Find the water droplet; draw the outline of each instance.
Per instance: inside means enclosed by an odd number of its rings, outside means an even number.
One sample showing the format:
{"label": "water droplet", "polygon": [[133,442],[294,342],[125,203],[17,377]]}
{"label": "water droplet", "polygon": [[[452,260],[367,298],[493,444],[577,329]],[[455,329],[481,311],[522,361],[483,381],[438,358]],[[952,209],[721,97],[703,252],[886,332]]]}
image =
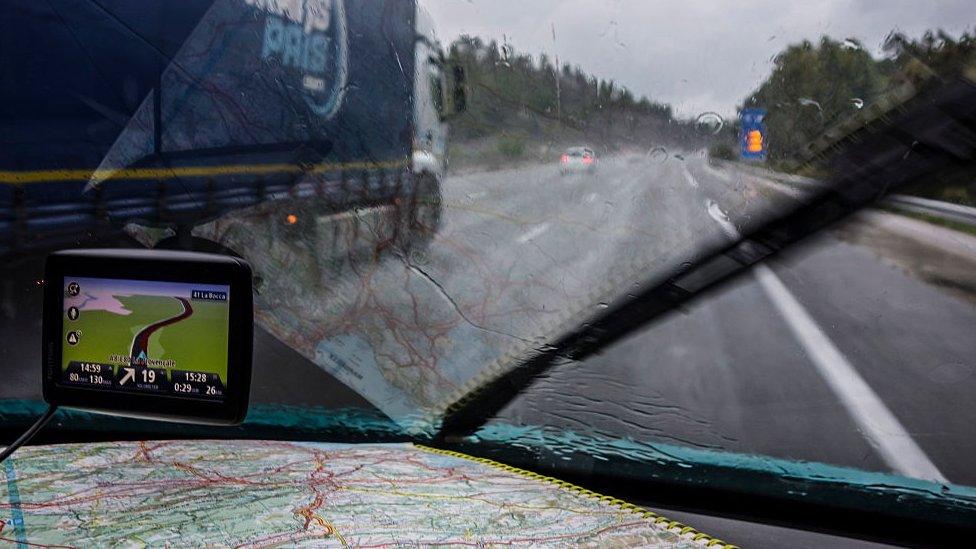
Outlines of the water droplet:
{"label": "water droplet", "polygon": [[609,307],[609,304],[605,302],[600,302],[599,304],[598,302],[597,308],[601,309],[605,309]]}
{"label": "water droplet", "polygon": [[720,132],[724,126],[724,120],[720,115],[714,112],[706,112],[699,115],[696,120],[696,128],[699,133],[714,135]]}
{"label": "water droplet", "polygon": [[651,161],[655,163],[661,163],[665,162],[668,158],[668,153],[666,149],[662,147],[654,147],[648,152],[648,156]]}
{"label": "water droplet", "polygon": [[859,98],[853,98],[852,97],[851,102],[854,107],[854,108],[859,109],[863,108],[864,104],[864,103],[863,99]]}
{"label": "water droplet", "polygon": [[410,254],[411,263],[423,266],[429,264],[429,259],[427,254],[424,250],[418,249],[411,249]]}
{"label": "water droplet", "polygon": [[798,103],[803,106],[811,106],[816,108],[819,117],[822,121],[824,118],[823,110],[819,102],[809,98],[799,98]]}
{"label": "water droplet", "polygon": [[799,104],[805,106],[815,106],[818,110],[822,110],[821,106],[820,106],[819,102],[809,98],[799,98],[798,101]]}
{"label": "water droplet", "polygon": [[841,47],[852,50],[858,50],[862,49],[860,41],[854,38],[848,37],[841,43]]}

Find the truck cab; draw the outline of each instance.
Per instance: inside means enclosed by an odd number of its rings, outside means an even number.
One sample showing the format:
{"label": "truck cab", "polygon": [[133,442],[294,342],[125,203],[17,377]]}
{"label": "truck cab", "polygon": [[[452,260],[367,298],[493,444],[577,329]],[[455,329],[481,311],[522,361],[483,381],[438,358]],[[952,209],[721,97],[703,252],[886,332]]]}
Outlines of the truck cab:
{"label": "truck cab", "polygon": [[448,119],[464,109],[463,72],[458,69],[449,70],[442,46],[436,35],[432,18],[426,10],[418,6],[417,11],[415,53],[414,131],[412,157],[414,173],[419,175],[428,174],[440,179],[446,170],[447,159]]}

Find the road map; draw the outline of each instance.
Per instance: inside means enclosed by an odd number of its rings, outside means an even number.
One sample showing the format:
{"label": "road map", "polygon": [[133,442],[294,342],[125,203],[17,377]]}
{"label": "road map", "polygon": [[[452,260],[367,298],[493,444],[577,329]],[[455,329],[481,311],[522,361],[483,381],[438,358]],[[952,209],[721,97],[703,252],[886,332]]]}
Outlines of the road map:
{"label": "road map", "polygon": [[[227,380],[228,324],[228,286],[76,277],[66,277],[65,284],[62,367],[68,376],[80,376],[65,381],[105,388],[127,389],[138,383],[150,384],[148,379],[133,379],[136,369],[128,368],[129,381],[120,384],[127,374],[119,368],[134,366],[154,369],[155,384],[164,383],[171,371],[189,371],[203,375],[213,374],[221,380]],[[101,384],[90,381],[91,374],[102,379]],[[113,387],[113,376],[119,377]]]}
{"label": "road map", "polygon": [[401,546],[553,546],[632,547],[637,546],[700,547],[717,541],[631,505],[562,483],[482,460],[407,444],[346,444],[263,441],[156,441],[37,446],[23,448],[3,465],[7,483],[0,483],[0,541],[38,546],[86,547],[97,546],[198,546],[219,547],[322,546],[396,547]]}

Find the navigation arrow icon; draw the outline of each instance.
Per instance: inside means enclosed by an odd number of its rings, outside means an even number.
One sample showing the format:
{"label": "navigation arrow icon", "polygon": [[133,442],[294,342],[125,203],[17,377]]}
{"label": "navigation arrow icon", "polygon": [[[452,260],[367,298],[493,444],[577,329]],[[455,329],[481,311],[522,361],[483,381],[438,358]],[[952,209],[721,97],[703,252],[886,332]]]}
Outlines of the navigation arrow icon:
{"label": "navigation arrow icon", "polygon": [[135,375],[135,370],[132,368],[122,368],[126,372],[119,382],[120,386],[124,385],[130,380],[134,381]]}

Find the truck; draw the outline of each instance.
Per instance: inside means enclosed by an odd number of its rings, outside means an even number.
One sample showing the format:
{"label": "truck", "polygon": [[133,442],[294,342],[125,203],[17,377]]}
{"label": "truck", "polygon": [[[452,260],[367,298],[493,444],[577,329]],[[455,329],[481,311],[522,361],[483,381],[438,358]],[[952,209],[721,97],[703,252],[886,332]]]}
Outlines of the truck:
{"label": "truck", "polygon": [[448,64],[430,18],[414,0],[148,0],[52,1],[10,0],[0,16],[0,79],[0,257],[100,241],[131,226],[166,229],[168,247],[197,248],[193,228],[232,213],[267,206],[291,212],[282,220],[296,231],[308,230],[315,217],[367,208],[395,209],[400,241],[425,243],[436,232],[440,217],[440,187],[446,165],[447,121],[465,108],[464,72]]}

